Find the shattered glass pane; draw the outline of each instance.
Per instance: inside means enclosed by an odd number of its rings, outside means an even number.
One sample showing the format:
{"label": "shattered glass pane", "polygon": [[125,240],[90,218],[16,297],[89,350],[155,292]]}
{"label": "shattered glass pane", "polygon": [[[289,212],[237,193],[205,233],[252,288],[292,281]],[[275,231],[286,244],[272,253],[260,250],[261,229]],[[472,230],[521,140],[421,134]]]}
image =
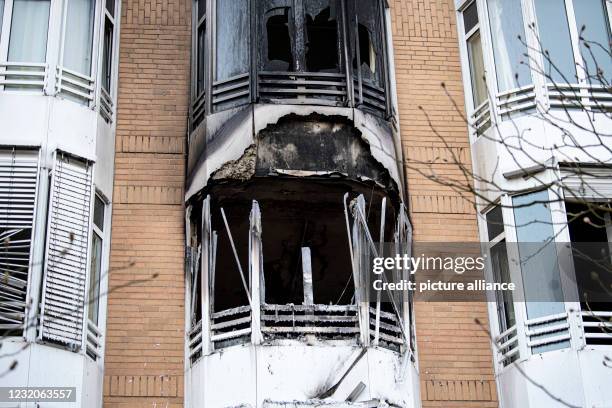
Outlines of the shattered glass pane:
{"label": "shattered glass pane", "polygon": [[290,16],[292,15],[290,7],[279,7],[268,11],[265,18],[265,22],[267,37],[267,59],[265,62],[265,69],[272,71],[294,71],[294,60],[292,52],[292,40],[290,34]]}
{"label": "shattered glass pane", "polygon": [[338,36],[337,3],[335,0],[321,0],[306,3],[306,59],[307,71],[312,72],[338,72],[339,68],[339,43]]}

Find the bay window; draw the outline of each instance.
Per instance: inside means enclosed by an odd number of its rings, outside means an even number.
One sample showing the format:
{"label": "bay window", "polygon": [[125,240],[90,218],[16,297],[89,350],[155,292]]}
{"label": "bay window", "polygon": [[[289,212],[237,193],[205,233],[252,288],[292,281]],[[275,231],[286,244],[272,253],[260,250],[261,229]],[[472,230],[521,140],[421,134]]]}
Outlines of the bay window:
{"label": "bay window", "polygon": [[533,84],[527,58],[527,47],[525,43],[525,32],[521,2],[514,0],[491,0],[487,1],[489,17],[498,87],[498,92],[503,92]]}
{"label": "bay window", "polygon": [[66,11],[64,43],[63,66],[71,70],[86,76],[91,75],[92,61],[93,28],[94,24],[95,0],[68,0],[66,7]]}
{"label": "bay window", "polygon": [[8,53],[8,60],[12,62],[35,62],[44,63],[46,59],[47,42],[48,34],[50,8],[51,0],[13,0],[13,4]]}

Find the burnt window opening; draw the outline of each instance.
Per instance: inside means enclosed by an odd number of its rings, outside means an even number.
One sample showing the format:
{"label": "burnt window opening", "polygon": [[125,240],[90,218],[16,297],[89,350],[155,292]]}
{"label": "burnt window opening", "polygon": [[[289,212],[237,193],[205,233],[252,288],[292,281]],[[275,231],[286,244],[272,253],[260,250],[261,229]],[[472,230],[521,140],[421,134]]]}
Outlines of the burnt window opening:
{"label": "burnt window opening", "polygon": [[194,98],[196,98],[202,94],[205,90],[206,82],[206,76],[205,72],[206,66],[205,62],[207,57],[206,36],[206,28],[207,24],[205,12],[200,16],[200,3],[206,3],[199,0],[198,5],[198,20],[196,28],[196,39],[195,62],[196,71],[195,76],[196,77],[195,92]]}
{"label": "burnt window opening", "polygon": [[306,32],[307,36],[306,51],[306,67],[308,72],[338,72],[340,68],[339,63],[339,52],[340,46],[338,34],[338,25],[335,4],[334,4],[312,13],[307,10],[306,21]]}
{"label": "burnt window opening", "polygon": [[[213,288],[210,303],[212,313],[249,305],[249,300],[246,293],[232,247],[233,240],[246,283],[249,285],[249,246],[248,242],[249,230],[249,215],[251,208],[251,201],[216,201],[213,196],[211,211],[212,230],[217,233],[217,243],[216,252],[213,256],[215,262],[211,265],[212,271],[211,284]],[[221,207],[224,210],[231,234],[231,240],[221,214]]]}
{"label": "burnt window opening", "polygon": [[[572,245],[572,253],[577,286],[581,303],[582,312],[612,312],[612,306],[608,289],[612,286],[612,263],[610,241],[606,226],[610,225],[609,213],[597,208],[603,205],[594,203],[590,205],[585,203],[566,202],[566,208],[569,232]],[[591,338],[587,337],[587,344],[609,344],[610,338]],[[597,327],[584,327],[587,333],[601,333],[601,329]],[[585,321],[598,322],[599,318],[584,316]]]}
{"label": "burnt window opening", "polygon": [[353,61],[353,68],[357,70],[358,60],[358,56],[361,63],[361,72],[365,79],[374,79],[377,67],[376,66],[377,54],[372,41],[372,36],[370,30],[364,24],[358,24],[358,39],[359,55],[355,54]]}
{"label": "burnt window opening", "polygon": [[290,21],[291,7],[283,7],[270,10],[266,15],[267,60],[265,66],[265,70],[276,71],[294,71],[294,61],[292,49],[292,38],[290,34]]}
{"label": "burnt window opening", "polygon": [[190,298],[191,311],[190,320],[190,327],[194,327],[202,320],[202,265],[201,261],[202,249],[201,243],[202,239],[201,234],[202,217],[201,206],[191,206],[191,216],[189,222],[190,235],[188,238],[186,253],[187,261],[187,266],[189,269],[191,281],[190,282],[191,289]]}

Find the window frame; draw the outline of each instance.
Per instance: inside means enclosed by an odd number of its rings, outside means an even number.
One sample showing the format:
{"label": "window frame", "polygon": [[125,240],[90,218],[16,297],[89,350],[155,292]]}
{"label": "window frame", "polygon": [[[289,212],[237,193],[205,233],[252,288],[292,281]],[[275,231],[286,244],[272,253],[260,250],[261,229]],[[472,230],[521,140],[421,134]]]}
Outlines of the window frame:
{"label": "window frame", "polygon": [[[104,296],[102,294],[102,282],[104,277],[105,261],[105,251],[107,242],[105,232],[107,229],[108,208],[109,206],[108,201],[98,189],[95,189],[93,196],[91,223],[91,246],[89,255],[90,259],[88,275],[87,290],[89,295],[91,280],[93,277],[93,272],[91,266],[91,257],[93,257],[93,239],[94,233],[100,239],[101,243],[98,284],[97,312],[96,320],[91,320],[89,317],[90,308],[92,303],[91,298],[87,303],[87,310],[86,317],[90,323],[93,323],[99,330],[102,312],[101,301]],[[102,230],[95,224],[95,204],[98,198],[103,205],[102,212],[103,219]]]}
{"label": "window frame", "polygon": [[[96,76],[97,59],[94,53],[96,49],[98,29],[96,31],[96,23],[98,20],[99,13],[98,6],[99,1],[95,0],[88,0],[93,3],[93,7],[91,31],[90,58],[90,73],[86,74],[76,71],[79,74],[84,77],[87,77],[93,80]],[[62,22],[61,27],[60,50],[57,65],[60,67],[64,67],[64,60],[66,51],[65,46],[67,37],[66,33],[68,21],[68,11],[69,3],[75,0],[64,0],[62,4],[62,16],[61,18]]]}
{"label": "window frame", "polygon": [[[106,7],[106,0],[101,0],[101,9],[100,18],[97,20],[99,25],[99,36],[100,40],[97,48],[99,52],[99,72],[97,76],[100,90],[106,92],[113,100],[116,92],[116,70],[115,68],[118,54],[117,45],[118,29],[116,16],[120,2],[117,0],[113,2],[115,9],[112,14]],[[104,59],[105,37],[105,31],[107,20],[112,26],[112,32],[111,49],[109,55],[107,65],[109,79],[108,80],[110,89],[106,89],[104,78],[103,79],[105,61]]]}
{"label": "window frame", "polygon": [[[484,37],[481,28],[481,12],[477,0],[467,0],[461,7],[459,11],[461,18],[460,31],[461,29],[461,44],[465,51],[465,59],[467,62],[467,70],[469,74],[466,77],[466,81],[469,85],[471,99],[469,98],[471,102],[469,106],[472,112],[481,106],[489,102],[488,92],[489,86],[488,82],[487,67],[485,53],[485,46]],[[469,48],[469,42],[476,34],[480,34],[481,47],[482,49],[485,81],[487,88],[487,95],[484,102],[480,105],[476,106],[474,102],[475,96],[475,90],[476,86],[473,82],[471,62]],[[473,28],[466,32],[463,17],[466,10],[473,5],[477,6],[477,11],[478,21]]]}

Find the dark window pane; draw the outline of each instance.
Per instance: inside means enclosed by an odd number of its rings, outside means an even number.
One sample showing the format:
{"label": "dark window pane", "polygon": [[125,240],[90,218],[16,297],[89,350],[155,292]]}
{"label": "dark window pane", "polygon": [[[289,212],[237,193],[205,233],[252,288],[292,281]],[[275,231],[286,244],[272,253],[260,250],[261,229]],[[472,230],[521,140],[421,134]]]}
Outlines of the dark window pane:
{"label": "dark window pane", "polygon": [[465,33],[467,33],[475,27],[479,22],[478,18],[478,14],[476,2],[474,1],[471,5],[467,7],[463,13],[463,17],[464,23]]}
{"label": "dark window pane", "polygon": [[110,95],[111,89],[112,65],[113,41],[113,34],[114,28],[112,22],[107,18],[105,22],[103,42],[103,51],[102,74],[102,86]]}
{"label": "dark window pane", "polygon": [[292,53],[292,45],[289,26],[291,13],[291,8],[287,7],[283,7],[274,9],[268,12],[265,22],[267,38],[267,60],[265,63],[265,69],[272,71],[294,71],[294,61]]}
{"label": "dark window pane", "polygon": [[115,0],[106,0],[106,8],[111,15],[112,16],[114,17],[115,11]]}
{"label": "dark window pane", "polygon": [[196,82],[196,96],[199,96],[205,89],[205,82],[206,84],[205,75],[206,47],[206,21],[198,29],[197,35],[196,66],[197,71],[196,74],[197,81]]}
{"label": "dark window pane", "polygon": [[105,209],[105,204],[96,194],[94,205],[94,215],[93,219],[94,223],[101,231],[104,229]]}
{"label": "dark window pane", "polygon": [[315,3],[307,3],[306,6],[306,63],[308,72],[338,72],[340,68],[339,63],[338,31],[337,3],[333,0],[328,0]]}
{"label": "dark window pane", "polygon": [[198,22],[206,13],[206,0],[198,0],[197,3],[197,10]]}
{"label": "dark window pane", "polygon": [[248,72],[249,66],[250,39],[249,20],[249,0],[217,0],[216,17],[216,49],[215,80],[220,81]]}
{"label": "dark window pane", "polygon": [[[600,207],[606,207],[604,203],[593,203],[589,205],[585,203],[572,203],[566,202],[566,209],[569,233],[572,244],[572,255],[578,292],[583,311],[612,311],[612,303],[608,302],[611,296],[609,290],[612,286],[612,268],[611,247],[606,229],[610,225],[606,218],[606,211]],[[590,340],[590,344],[597,344],[597,341]],[[596,333],[598,328],[593,328]]]}
{"label": "dark window pane", "polygon": [[537,0],[535,3],[539,33],[539,38],[543,54],[545,74],[548,82],[561,83],[569,82],[574,83],[577,81],[574,57],[570,35],[568,22],[564,0]]}
{"label": "dark window pane", "polygon": [[504,227],[502,213],[502,207],[497,206],[486,214],[487,226],[488,236],[489,240],[492,240],[499,235],[504,232]]}

